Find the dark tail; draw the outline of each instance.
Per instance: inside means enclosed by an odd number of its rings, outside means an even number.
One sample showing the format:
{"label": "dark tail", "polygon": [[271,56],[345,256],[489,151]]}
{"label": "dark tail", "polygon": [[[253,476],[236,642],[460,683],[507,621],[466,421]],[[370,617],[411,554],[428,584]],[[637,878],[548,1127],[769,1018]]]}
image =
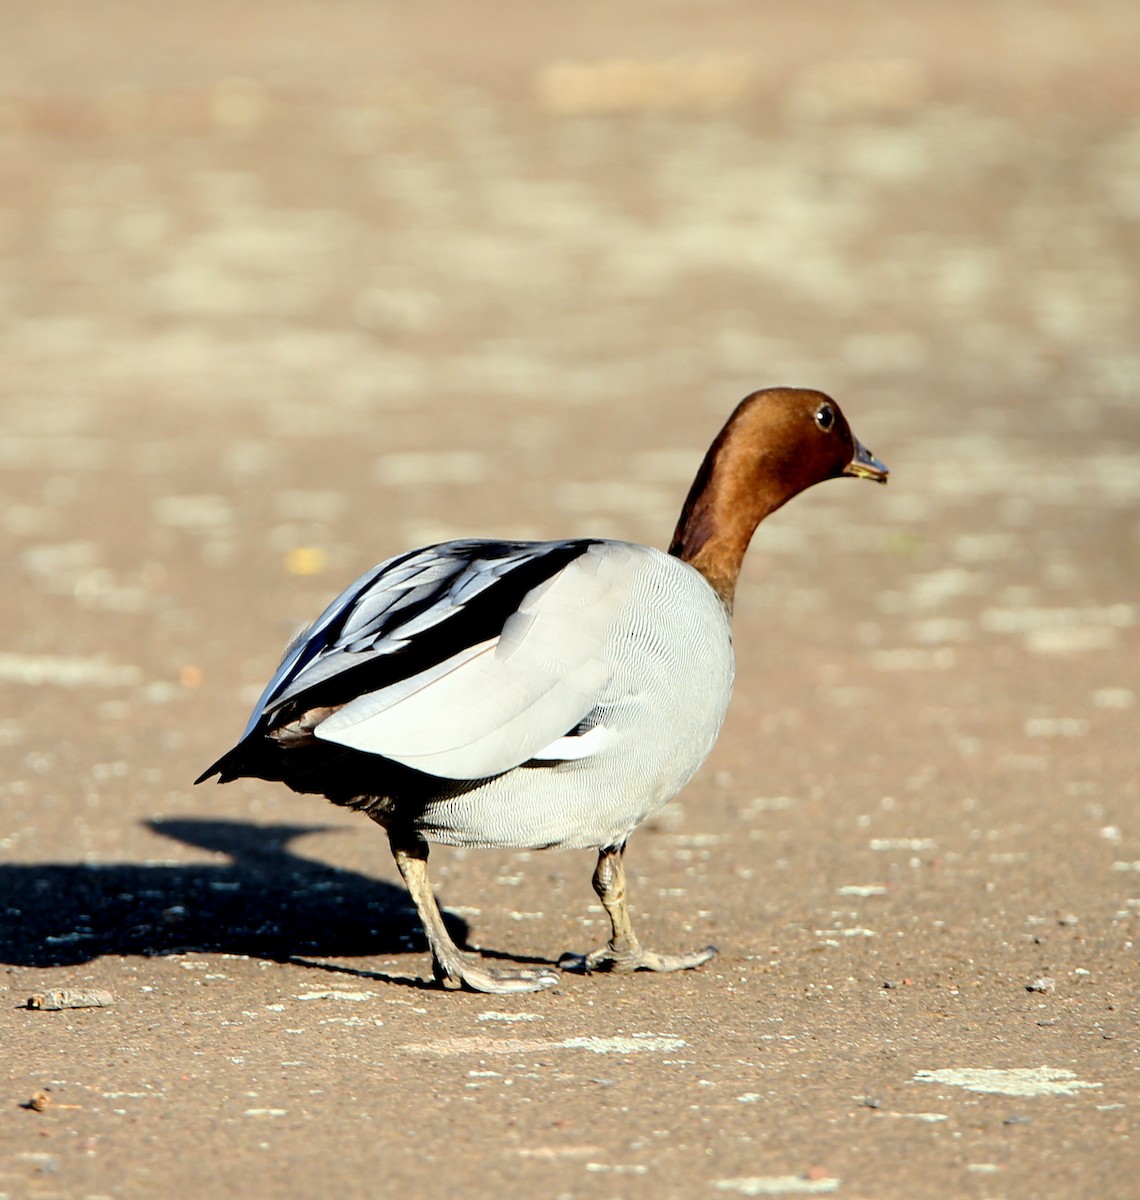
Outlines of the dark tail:
{"label": "dark tail", "polygon": [[268,763],[254,762],[254,758],[264,758],[268,756],[253,754],[247,741],[238,744],[221,757],[193,781],[196,786],[217,775],[219,784],[229,783],[239,778],[249,776],[270,779],[281,779],[280,773],[264,773]]}
{"label": "dark tail", "polygon": [[201,784],[215,775],[219,776],[218,783],[227,783],[237,778],[238,774],[227,771],[228,761],[235,751],[231,751],[215,762],[194,780],[194,785]]}

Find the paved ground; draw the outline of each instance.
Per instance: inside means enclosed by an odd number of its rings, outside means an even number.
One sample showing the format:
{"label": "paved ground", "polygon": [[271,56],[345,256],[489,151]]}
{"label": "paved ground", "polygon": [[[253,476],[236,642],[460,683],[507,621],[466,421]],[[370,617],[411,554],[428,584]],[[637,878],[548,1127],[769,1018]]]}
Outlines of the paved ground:
{"label": "paved ground", "polygon": [[[1140,624],[1140,130],[1134,4],[775,4],[486,5],[256,4],[28,4],[0,3],[0,538],[5,565],[0,642],[0,1196],[565,1196],[1124,1197],[1136,1189]],[[800,499],[760,530],[738,600],[738,696],[715,755],[684,796],[631,843],[634,907],[646,940],[665,950],[716,942],[721,956],[684,977],[570,978],[555,993],[506,999],[444,993],[417,983],[427,956],[380,833],[364,821],[264,784],[192,789],[190,779],[233,741],[284,640],[352,576],[393,551],[451,534],[611,534],[662,544],[704,448],[735,401],[756,386],[789,381],[828,389],[894,475],[888,489],[836,482]],[[587,856],[439,852],[433,859],[443,902],[470,945],[547,962],[602,938]],[[109,989],[111,1007],[44,1013],[19,1007],[47,988]]]}

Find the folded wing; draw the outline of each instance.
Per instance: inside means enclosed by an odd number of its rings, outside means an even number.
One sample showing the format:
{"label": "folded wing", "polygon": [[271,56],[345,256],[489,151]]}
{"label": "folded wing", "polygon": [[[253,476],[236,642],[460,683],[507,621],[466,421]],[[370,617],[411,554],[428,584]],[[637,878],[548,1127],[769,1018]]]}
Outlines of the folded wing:
{"label": "folded wing", "polygon": [[497,634],[465,647],[429,667],[352,699],[314,728],[318,738],[394,760],[430,774],[455,779],[483,778],[506,771],[544,753],[590,714],[610,676],[611,632],[630,591],[635,572],[632,550],[615,543],[593,543],[550,577],[530,589],[510,611]]}

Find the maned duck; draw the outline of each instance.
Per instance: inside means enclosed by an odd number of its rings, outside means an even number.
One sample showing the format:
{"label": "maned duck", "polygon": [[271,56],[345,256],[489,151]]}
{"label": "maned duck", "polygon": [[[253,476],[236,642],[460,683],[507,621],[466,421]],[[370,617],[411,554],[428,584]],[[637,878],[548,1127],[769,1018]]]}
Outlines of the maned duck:
{"label": "maned duck", "polygon": [[817,391],[779,388],[754,392],[738,406],[709,450],[688,493],[668,554],[640,545],[595,538],[526,542],[474,539],[447,542],[391,557],[350,585],[292,645],[256,705],[241,740],[198,779],[266,778],[365,813],[382,826],[424,928],[439,982],[497,994],[554,986],[560,973],[549,967],[496,966],[458,948],[446,930],[427,875],[428,843],[505,848],[594,848],[600,852],[592,883],[613,925],[609,945],[584,956],[563,956],[562,969],[675,971],[700,965],[716,953],[713,947],[680,956],[643,949],[628,916],[623,851],[632,830],[679,792],[709,754],[726,713],[735,670],[730,626],[736,579],[757,523],[809,485],[847,474],[886,483],[888,471],[854,438],[837,403]]}

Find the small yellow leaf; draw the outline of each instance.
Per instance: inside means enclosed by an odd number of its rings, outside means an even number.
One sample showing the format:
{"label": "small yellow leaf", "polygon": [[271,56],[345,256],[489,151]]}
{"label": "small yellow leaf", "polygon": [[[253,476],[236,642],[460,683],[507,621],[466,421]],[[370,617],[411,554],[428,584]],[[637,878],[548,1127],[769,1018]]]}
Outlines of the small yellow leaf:
{"label": "small yellow leaf", "polygon": [[325,570],[327,560],[325,552],[321,547],[304,546],[292,548],[286,553],[284,561],[286,570],[291,574],[302,576],[310,576],[319,574]]}

